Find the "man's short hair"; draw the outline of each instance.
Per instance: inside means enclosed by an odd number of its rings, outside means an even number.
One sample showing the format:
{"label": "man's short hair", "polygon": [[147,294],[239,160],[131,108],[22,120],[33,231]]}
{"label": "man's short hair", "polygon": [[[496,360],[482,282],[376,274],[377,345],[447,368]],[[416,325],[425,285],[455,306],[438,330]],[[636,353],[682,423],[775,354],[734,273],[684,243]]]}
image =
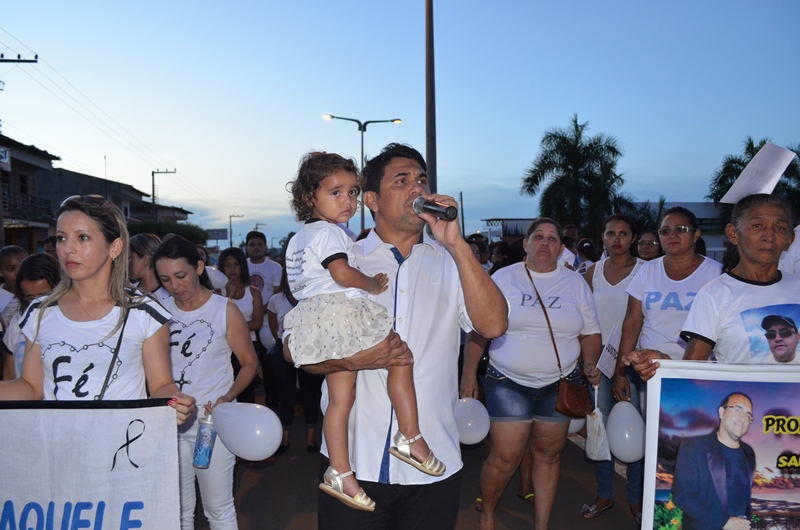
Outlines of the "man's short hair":
{"label": "man's short hair", "polygon": [[731,397],[737,395],[745,397],[751,404],[752,407],[753,401],[750,397],[750,396],[745,393],[741,392],[733,392],[729,394],[728,394],[723,400],[720,405],[720,407],[725,408],[728,404]]}
{"label": "man's short hair", "polygon": [[264,242],[265,246],[267,242],[265,234],[259,231],[251,231],[247,233],[245,241],[246,243],[250,241],[251,239],[256,238],[260,239]]}
{"label": "man's short hair", "polygon": [[766,331],[770,328],[776,325],[783,325],[793,328],[797,333],[798,329],[793,319],[791,318],[778,315],[769,315],[763,318],[761,323],[761,327]]}
{"label": "man's short hair", "polygon": [[371,191],[376,193],[380,193],[380,184],[383,177],[385,167],[395,158],[409,158],[414,160],[419,163],[423,170],[427,171],[427,166],[422,156],[417,150],[406,144],[391,143],[382,149],[380,154],[366,161],[361,174],[361,184],[362,192]]}

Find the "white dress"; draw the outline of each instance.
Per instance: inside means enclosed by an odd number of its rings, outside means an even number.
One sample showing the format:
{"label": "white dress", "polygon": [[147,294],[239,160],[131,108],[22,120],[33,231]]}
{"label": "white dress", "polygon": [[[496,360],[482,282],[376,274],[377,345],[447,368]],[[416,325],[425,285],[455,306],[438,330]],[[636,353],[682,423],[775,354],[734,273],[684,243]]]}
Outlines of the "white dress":
{"label": "white dress", "polygon": [[293,295],[298,301],[298,305],[285,316],[284,323],[285,333],[289,335],[288,342],[296,366],[319,363],[327,360],[345,358],[376,345],[384,339],[392,328],[393,322],[383,307],[366,298],[366,293],[358,289],[342,287],[333,280],[327,267],[335,259],[346,259],[351,267],[356,267],[352,241],[337,225],[323,221],[312,221],[306,223],[299,233],[292,237],[287,248],[286,261],[288,280]]}

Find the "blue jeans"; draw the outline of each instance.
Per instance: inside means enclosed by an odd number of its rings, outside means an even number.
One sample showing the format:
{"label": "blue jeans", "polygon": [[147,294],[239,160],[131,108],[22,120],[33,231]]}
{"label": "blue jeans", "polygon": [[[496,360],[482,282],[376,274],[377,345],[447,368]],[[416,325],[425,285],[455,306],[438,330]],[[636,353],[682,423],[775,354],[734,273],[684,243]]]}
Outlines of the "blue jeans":
{"label": "blue jeans", "polygon": [[[528,387],[515,382],[497,369],[491,363],[487,366],[484,387],[486,402],[486,406],[492,422],[516,422],[529,421],[533,419],[550,422],[569,422],[571,419],[555,411],[558,391],[558,381],[540,388]],[[580,370],[577,366],[566,378],[572,383],[580,383]]]}
{"label": "blue jeans", "polygon": [[[614,499],[615,460],[612,456],[611,460],[595,462],[595,474],[597,482],[597,497],[605,499]],[[644,458],[636,462],[627,464],[627,471],[626,496],[629,504],[641,504],[643,496],[643,482]],[[611,410],[616,403],[612,394],[613,381],[602,374],[598,396],[598,407],[602,413],[604,424],[607,424],[608,416]],[[628,376],[631,392],[631,403],[641,412],[645,407],[645,397],[646,384],[633,369],[629,369]],[[590,387],[591,398],[594,400],[594,388]]]}

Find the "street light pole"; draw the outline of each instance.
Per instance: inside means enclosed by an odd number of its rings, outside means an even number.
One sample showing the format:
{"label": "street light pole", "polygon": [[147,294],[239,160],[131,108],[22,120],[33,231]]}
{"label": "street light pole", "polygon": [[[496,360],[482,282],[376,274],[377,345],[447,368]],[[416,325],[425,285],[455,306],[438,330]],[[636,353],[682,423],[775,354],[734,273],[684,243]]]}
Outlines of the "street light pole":
{"label": "street light pole", "polygon": [[[361,147],[360,170],[363,170],[365,164],[364,145],[364,134],[366,131],[368,125],[374,123],[402,123],[402,120],[398,118],[389,120],[371,120],[362,122],[362,121],[355,119],[327,114],[323,114],[323,119],[327,120],[336,119],[350,121],[356,123],[360,132],[361,140]],[[362,193],[362,200],[360,216],[360,231],[363,231],[365,227],[365,206],[363,203],[363,190]]]}
{"label": "street light pole", "polygon": [[229,215],[229,241],[230,245],[228,245],[232,248],[233,247],[232,222],[232,218],[242,218],[245,216],[241,215],[231,214],[233,215]]}

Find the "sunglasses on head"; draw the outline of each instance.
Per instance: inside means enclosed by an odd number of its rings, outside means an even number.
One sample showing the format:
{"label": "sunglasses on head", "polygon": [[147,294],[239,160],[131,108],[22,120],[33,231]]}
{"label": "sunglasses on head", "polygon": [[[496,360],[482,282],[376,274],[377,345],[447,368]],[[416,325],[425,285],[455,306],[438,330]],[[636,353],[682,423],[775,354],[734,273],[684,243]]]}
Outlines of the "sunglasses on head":
{"label": "sunglasses on head", "polygon": [[91,194],[89,195],[74,195],[67,198],[62,201],[61,206],[62,208],[68,201],[78,201],[89,204],[93,205],[100,206],[107,204],[108,202],[103,196],[95,194]]}

